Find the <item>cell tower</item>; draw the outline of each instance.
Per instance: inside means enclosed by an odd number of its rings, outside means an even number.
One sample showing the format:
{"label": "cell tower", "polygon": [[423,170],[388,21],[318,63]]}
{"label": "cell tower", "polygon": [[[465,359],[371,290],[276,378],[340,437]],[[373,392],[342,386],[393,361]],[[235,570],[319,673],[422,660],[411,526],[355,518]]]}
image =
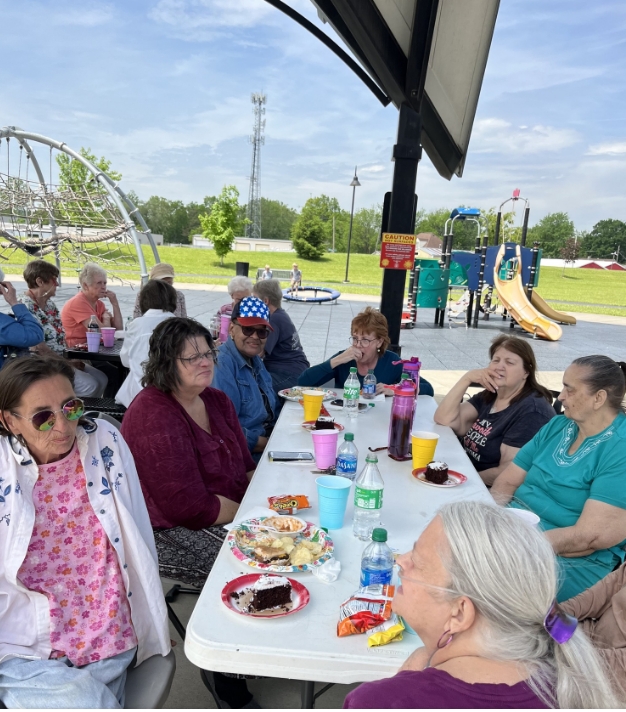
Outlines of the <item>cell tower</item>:
{"label": "cell tower", "polygon": [[253,93],[250,98],[254,106],[254,119],[253,134],[249,137],[253,147],[252,154],[252,165],[250,179],[249,197],[247,211],[247,217],[250,222],[246,226],[246,238],[261,239],[261,147],[264,143],[265,113],[266,96],[261,93]]}

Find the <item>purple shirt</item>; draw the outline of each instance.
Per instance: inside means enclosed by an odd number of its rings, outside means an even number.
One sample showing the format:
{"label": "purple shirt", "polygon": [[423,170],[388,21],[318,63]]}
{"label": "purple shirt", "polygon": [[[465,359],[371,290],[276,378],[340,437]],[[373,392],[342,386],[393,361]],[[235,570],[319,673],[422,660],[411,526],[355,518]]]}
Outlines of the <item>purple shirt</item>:
{"label": "purple shirt", "polygon": [[430,668],[423,671],[403,671],[390,678],[363,684],[348,694],[344,702],[344,708],[399,709],[479,709],[508,708],[529,709],[546,708],[545,704],[538,698],[524,681],[511,686],[504,684],[467,683],[435,668]]}

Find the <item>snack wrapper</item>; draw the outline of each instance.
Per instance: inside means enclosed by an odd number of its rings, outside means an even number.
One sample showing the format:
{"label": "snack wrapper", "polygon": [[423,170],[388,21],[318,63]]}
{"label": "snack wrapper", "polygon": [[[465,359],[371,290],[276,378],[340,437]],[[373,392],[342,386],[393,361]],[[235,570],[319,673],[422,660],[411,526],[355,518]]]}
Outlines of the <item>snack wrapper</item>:
{"label": "snack wrapper", "polygon": [[402,633],[405,629],[402,619],[395,614],[392,614],[389,620],[384,622],[371,630],[368,636],[368,647],[382,646],[395,641],[401,641],[403,637]]}
{"label": "snack wrapper", "polygon": [[396,586],[377,584],[361,588],[341,605],[337,632],[338,638],[356,634],[361,634],[371,630],[390,619],[392,615],[391,604]]}
{"label": "snack wrapper", "polygon": [[292,495],[289,494],[285,495],[272,496],[268,497],[269,508],[281,514],[285,514],[296,515],[298,510],[310,508],[310,504],[306,495]]}

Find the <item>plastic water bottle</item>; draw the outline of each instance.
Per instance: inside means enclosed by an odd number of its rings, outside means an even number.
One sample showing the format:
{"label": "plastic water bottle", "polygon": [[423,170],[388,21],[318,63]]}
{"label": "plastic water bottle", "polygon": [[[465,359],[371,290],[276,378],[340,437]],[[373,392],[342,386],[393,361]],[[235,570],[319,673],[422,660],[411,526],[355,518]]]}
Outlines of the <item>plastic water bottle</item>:
{"label": "plastic water bottle", "polygon": [[380,516],[383,503],[383,494],[384,482],[377,467],[378,459],[375,454],[368,454],[366,458],[366,465],[355,481],[354,512],[353,521],[353,532],[356,537],[364,541],[369,540],[373,529],[380,523]]}
{"label": "plastic water bottle", "polygon": [[372,543],[367,546],[362,555],[361,564],[360,586],[363,587],[378,584],[384,585],[391,583],[393,574],[394,559],[392,551],[387,544],[387,531],[383,528],[374,528],[372,532]]}
{"label": "plastic water bottle", "polygon": [[127,331],[133,321],[133,317],[129,316],[126,321],[126,329]]}
{"label": "plastic water bottle", "polygon": [[373,399],[376,394],[376,390],[377,380],[373,369],[369,369],[367,375],[364,377],[362,393],[364,399]]}
{"label": "plastic water bottle", "polygon": [[88,324],[87,329],[88,331],[93,332],[99,332],[99,327],[97,321],[96,315],[92,315]]}
{"label": "plastic water bottle", "polygon": [[353,418],[358,415],[358,411],[360,388],[360,384],[357,375],[357,367],[350,367],[350,374],[344,385],[343,394],[343,408],[348,417]]}
{"label": "plastic water bottle", "polygon": [[347,431],[344,435],[344,441],[339,448],[336,463],[336,474],[340,476],[345,477],[351,480],[355,480],[358,460],[358,451],[354,443],[354,434]]}

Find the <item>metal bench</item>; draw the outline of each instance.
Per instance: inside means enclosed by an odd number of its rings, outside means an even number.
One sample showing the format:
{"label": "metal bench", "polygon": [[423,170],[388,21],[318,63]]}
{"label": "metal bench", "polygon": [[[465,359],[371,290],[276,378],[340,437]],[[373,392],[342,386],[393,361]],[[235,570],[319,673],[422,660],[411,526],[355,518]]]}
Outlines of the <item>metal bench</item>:
{"label": "metal bench", "polygon": [[[273,278],[281,280],[291,280],[291,271],[289,270],[272,269]],[[264,271],[264,268],[257,268],[256,280],[259,281]]]}

